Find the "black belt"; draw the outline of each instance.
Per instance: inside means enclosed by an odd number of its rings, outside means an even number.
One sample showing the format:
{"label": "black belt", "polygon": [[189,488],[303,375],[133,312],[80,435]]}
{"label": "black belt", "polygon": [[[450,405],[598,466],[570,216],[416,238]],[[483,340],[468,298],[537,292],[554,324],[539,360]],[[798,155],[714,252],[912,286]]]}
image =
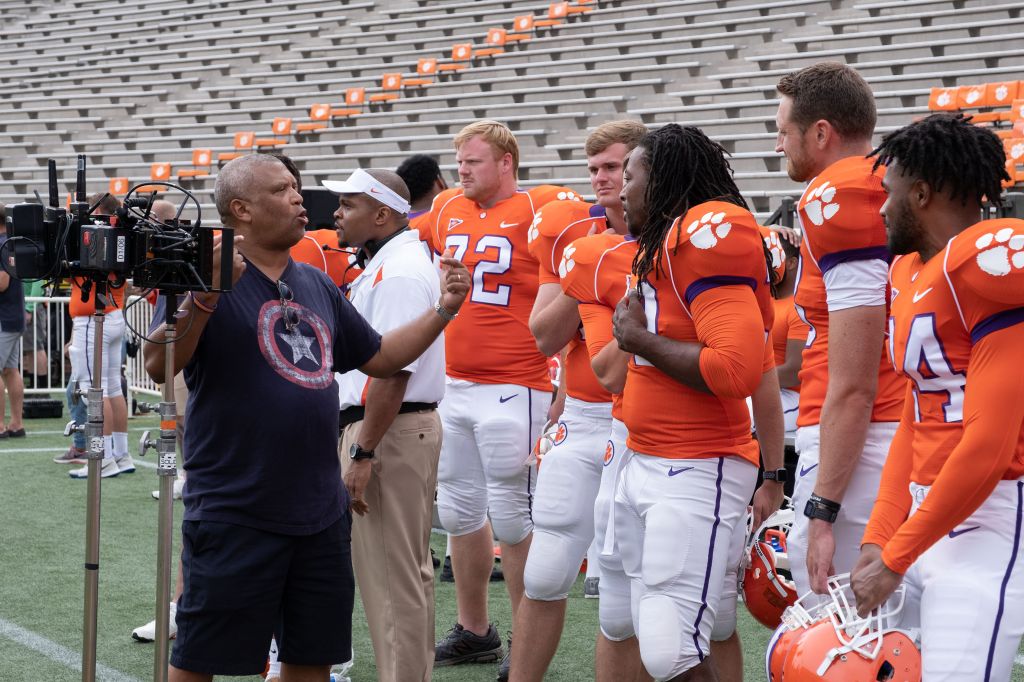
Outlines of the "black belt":
{"label": "black belt", "polygon": [[[363,420],[365,416],[365,407],[360,405],[355,406],[351,406],[340,411],[340,428],[343,428],[350,424]],[[403,402],[399,409],[398,414],[403,414],[422,411],[435,410],[438,405],[436,402],[432,403],[416,402]]]}

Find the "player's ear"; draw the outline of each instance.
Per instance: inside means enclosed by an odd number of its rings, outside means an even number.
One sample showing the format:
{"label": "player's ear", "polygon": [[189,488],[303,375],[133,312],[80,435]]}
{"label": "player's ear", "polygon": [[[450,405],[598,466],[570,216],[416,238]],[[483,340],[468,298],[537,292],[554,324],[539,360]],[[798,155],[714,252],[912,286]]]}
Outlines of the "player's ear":
{"label": "player's ear", "polygon": [[827,147],[830,141],[837,133],[830,122],[824,119],[820,119],[812,124],[811,127],[813,129],[814,143],[819,149],[823,149]]}
{"label": "player's ear", "polygon": [[932,200],[933,191],[930,185],[925,181],[921,179],[916,179],[910,189],[910,196],[912,204],[921,209],[926,208]]}

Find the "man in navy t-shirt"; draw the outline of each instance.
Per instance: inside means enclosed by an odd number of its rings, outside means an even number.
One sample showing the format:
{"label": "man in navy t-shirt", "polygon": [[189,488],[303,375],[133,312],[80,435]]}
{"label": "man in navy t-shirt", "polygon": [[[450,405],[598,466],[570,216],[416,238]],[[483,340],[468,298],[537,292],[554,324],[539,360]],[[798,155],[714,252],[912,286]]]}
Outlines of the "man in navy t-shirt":
{"label": "man in navy t-shirt", "polygon": [[[25,436],[25,431],[22,425],[22,415],[24,387],[20,369],[19,345],[25,326],[25,313],[22,281],[13,277],[4,268],[0,267],[0,377],[0,439]],[[0,208],[0,257],[6,262],[11,247],[4,245],[7,239],[2,205]],[[10,402],[10,417],[8,423],[4,426],[4,394],[5,388]]]}
{"label": "man in navy t-shirt", "polygon": [[[188,475],[182,529],[184,590],[177,607],[177,640],[171,657],[170,680],[209,680],[214,674],[245,675],[262,672],[271,635],[276,635],[284,680],[326,680],[331,664],[350,658],[353,585],[351,567],[349,502],[341,481],[338,458],[338,390],[332,374],[358,368],[369,376],[390,377],[425,351],[459,309],[471,285],[467,270],[456,259],[443,258],[441,290],[437,304],[412,322],[381,337],[362,318],[321,271],[290,260],[289,249],[302,238],[307,218],[293,177],[278,159],[254,154],[229,162],[218,174],[214,197],[223,223],[236,229],[233,286],[230,294],[195,293],[181,305],[173,371],[183,369],[190,393],[183,463]],[[146,343],[146,369],[157,382],[164,381],[164,344]],[[163,341],[162,325],[149,338]]]}

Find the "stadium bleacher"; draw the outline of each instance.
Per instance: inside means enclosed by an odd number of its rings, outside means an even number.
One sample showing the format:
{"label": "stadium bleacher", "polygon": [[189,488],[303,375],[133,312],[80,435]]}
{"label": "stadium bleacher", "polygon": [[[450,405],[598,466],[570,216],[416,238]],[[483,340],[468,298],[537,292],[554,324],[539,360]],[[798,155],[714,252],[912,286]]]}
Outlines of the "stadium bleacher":
{"label": "stadium bleacher", "polygon": [[[780,74],[823,58],[854,62],[878,94],[880,134],[928,112],[931,89],[1013,79],[1024,61],[1021,4],[916,0],[865,3],[834,0],[679,0],[596,2],[335,2],[294,0],[284,5],[267,2],[153,2],[137,9],[117,0],[1,2],[7,22],[0,31],[7,49],[0,60],[0,147],[7,161],[0,170],[0,202],[24,201],[45,184],[45,159],[52,157],[68,169],[76,153],[88,155],[90,188],[107,187],[111,178],[148,181],[151,163],[170,163],[172,177],[193,168],[194,149],[209,149],[215,159],[236,153],[234,134],[243,131],[286,143],[265,146],[293,156],[311,184],[365,165],[395,166],[406,154],[422,151],[437,155],[447,173],[455,167],[449,137],[464,123],[483,116],[504,119],[521,135],[524,186],[553,181],[587,187],[581,144],[589,128],[613,117],[634,116],[653,127],[673,120],[700,125],[732,151],[739,184],[759,214],[768,214],[781,197],[797,192],[773,150],[775,83]],[[186,181],[210,210],[217,163]],[[272,135],[274,118],[291,119],[289,135]],[[363,93],[354,108],[344,101],[349,88]],[[1013,137],[1011,120],[997,121]],[[398,75],[384,90],[383,74]],[[70,173],[63,174],[63,189],[70,190]]]}

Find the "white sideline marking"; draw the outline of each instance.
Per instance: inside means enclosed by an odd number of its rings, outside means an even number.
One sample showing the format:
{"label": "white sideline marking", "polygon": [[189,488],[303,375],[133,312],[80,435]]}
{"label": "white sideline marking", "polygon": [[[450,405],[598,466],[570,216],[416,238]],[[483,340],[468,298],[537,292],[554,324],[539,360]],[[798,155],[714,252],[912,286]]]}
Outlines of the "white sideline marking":
{"label": "white sideline marking", "polygon": [[[81,672],[81,655],[77,652],[67,648],[0,617],[0,635],[40,654],[77,672]],[[97,679],[113,682],[142,682],[138,679],[98,663],[96,663]]]}
{"label": "white sideline marking", "polygon": [[[31,448],[9,449],[4,449],[3,452],[8,453],[26,453],[49,452],[58,454],[62,452],[62,448],[56,447],[57,448],[52,447],[48,448]],[[147,461],[143,461],[137,458],[133,458],[136,466],[138,467],[156,470],[158,466]]]}

